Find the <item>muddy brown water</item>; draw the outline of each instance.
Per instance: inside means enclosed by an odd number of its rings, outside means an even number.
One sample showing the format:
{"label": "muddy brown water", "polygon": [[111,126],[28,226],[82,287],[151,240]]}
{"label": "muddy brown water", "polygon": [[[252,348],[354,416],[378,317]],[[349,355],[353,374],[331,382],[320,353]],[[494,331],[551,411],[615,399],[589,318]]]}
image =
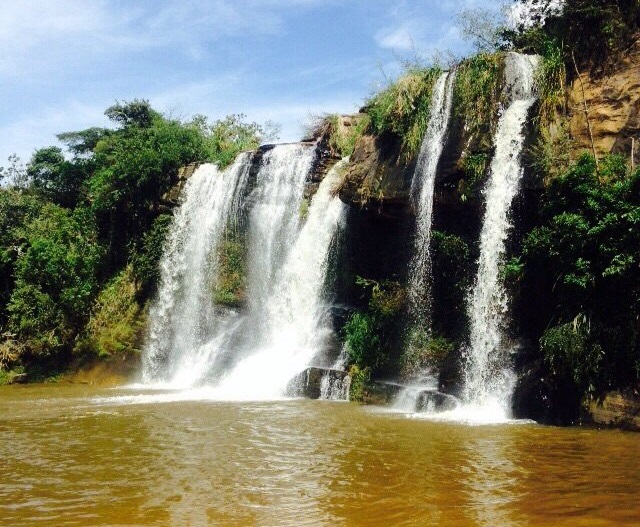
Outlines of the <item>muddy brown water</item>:
{"label": "muddy brown water", "polygon": [[355,404],[300,400],[268,402],[218,402],[207,400],[179,400],[171,394],[142,395],[138,392],[77,387],[0,387],[0,526],[358,526],[640,526],[640,434],[617,431],[544,427],[534,424],[474,426],[417,419]]}

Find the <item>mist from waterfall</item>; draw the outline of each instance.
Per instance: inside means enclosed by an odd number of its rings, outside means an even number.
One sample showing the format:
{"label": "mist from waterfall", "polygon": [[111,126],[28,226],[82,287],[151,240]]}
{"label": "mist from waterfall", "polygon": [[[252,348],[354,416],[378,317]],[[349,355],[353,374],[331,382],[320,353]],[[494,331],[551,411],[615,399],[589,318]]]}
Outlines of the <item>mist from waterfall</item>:
{"label": "mist from waterfall", "polygon": [[538,58],[509,52],[506,57],[505,68],[506,88],[510,101],[499,120],[495,141],[495,153],[491,163],[489,178],[484,191],[486,206],[480,237],[480,252],[477,275],[468,303],[468,314],[470,322],[470,342],[465,354],[463,399],[472,415],[485,412],[495,418],[508,417],[514,378],[509,366],[509,344],[506,336],[508,321],[509,299],[499,274],[504,262],[507,238],[512,227],[510,212],[511,205],[518,192],[523,170],[520,159],[525,139],[525,125],[529,111],[536,99],[534,79]]}

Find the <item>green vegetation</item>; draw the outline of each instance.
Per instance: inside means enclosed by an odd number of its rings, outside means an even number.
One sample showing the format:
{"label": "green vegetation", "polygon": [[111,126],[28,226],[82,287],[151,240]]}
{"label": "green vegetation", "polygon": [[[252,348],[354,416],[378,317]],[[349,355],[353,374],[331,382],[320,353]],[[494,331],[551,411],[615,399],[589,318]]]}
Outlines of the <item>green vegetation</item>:
{"label": "green vegetation", "polygon": [[463,157],[460,164],[464,173],[464,178],[460,179],[458,183],[458,193],[461,201],[464,202],[476,196],[484,180],[487,171],[487,167],[489,160],[488,154],[484,153],[470,153]]}
{"label": "green vegetation", "polygon": [[139,351],[144,334],[144,317],[142,308],[136,300],[138,291],[134,279],[132,266],[129,265],[119,274],[105,285],[98,297],[92,309],[90,317],[79,340],[74,349],[74,353],[78,354],[85,359],[95,355],[101,358],[126,357]]}
{"label": "green vegetation", "polygon": [[415,327],[410,330],[408,338],[408,344],[404,353],[401,359],[401,366],[400,373],[403,378],[410,379],[415,377],[427,371],[437,371],[442,365],[444,361],[455,348],[455,344],[443,337],[435,336],[430,336],[422,327]]}
{"label": "green vegetation", "polygon": [[397,338],[401,324],[399,319],[403,313],[406,302],[406,291],[398,282],[388,281],[379,282],[358,277],[357,284],[362,288],[364,295],[368,298],[367,309],[352,314],[345,325],[344,334],[349,364],[355,365],[362,369],[369,368],[373,374],[395,366],[394,359],[393,345]]}
{"label": "green vegetation", "polygon": [[544,41],[540,46],[542,59],[539,67],[536,73],[536,83],[538,95],[538,116],[542,125],[547,125],[552,122],[558,113],[565,114],[567,75],[563,49],[557,41],[549,39]]}
{"label": "green vegetation", "polygon": [[457,68],[454,89],[454,111],[456,115],[464,120],[467,129],[471,135],[478,135],[481,139],[479,147],[483,149],[489,149],[492,145],[492,134],[497,122],[496,103],[501,97],[501,73],[504,56],[500,53],[480,53],[462,62]]}
{"label": "green vegetation", "polygon": [[217,281],[214,288],[214,302],[220,305],[224,305],[230,307],[239,307],[243,305],[245,301],[246,291],[246,246],[241,238],[237,235],[229,235],[222,243],[218,252],[218,266]]}
{"label": "green vegetation", "polygon": [[369,383],[371,376],[371,370],[368,368],[361,368],[357,365],[353,364],[349,370],[349,375],[351,379],[349,391],[349,400],[357,402],[361,402],[365,399],[367,384]]}
{"label": "green vegetation", "polygon": [[[10,372],[27,373],[30,379],[45,378],[68,367],[73,360],[132,355],[138,350],[144,328],[144,306],[154,293],[159,279],[159,263],[172,216],[160,212],[161,197],[176,183],[177,168],[193,162],[214,161],[226,166],[240,150],[257,146],[266,128],[243,121],[243,116],[233,115],[209,125],[203,116],[184,122],[165,117],[151,108],[147,101],[136,100],[126,103],[116,103],[105,112],[116,128],[94,128],[61,134],[58,139],[68,148],[68,157],[57,146],[37,149],[25,169],[15,156],[8,167],[0,171],[5,184],[0,190],[0,369],[4,380]],[[232,246],[224,254],[222,268],[237,270],[238,260]],[[229,271],[224,286],[238,296],[240,288],[236,275]]]}
{"label": "green vegetation", "polygon": [[418,153],[428,123],[433,87],[442,70],[439,66],[435,66],[427,69],[415,68],[410,68],[396,81],[370,99],[366,106],[365,111],[370,117],[370,128],[376,134],[380,135],[386,132],[392,132],[402,139],[402,158],[406,163]]}
{"label": "green vegetation", "polygon": [[350,116],[346,119],[338,114],[331,114],[325,118],[329,140],[329,145],[332,150],[342,157],[351,156],[353,153],[358,139],[362,136],[364,132],[370,124],[370,117],[366,114],[359,114],[355,116]]}
{"label": "green vegetation", "polygon": [[543,354],[558,382],[574,381],[580,390],[602,390],[613,387],[621,388],[636,385],[640,377],[640,334],[636,317],[640,309],[640,273],[638,249],[640,241],[640,170],[631,175],[621,156],[610,156],[602,161],[600,173],[596,173],[595,160],[584,153],[565,174],[551,180],[543,200],[541,224],[530,232],[525,239],[522,258],[524,279],[536,279],[541,293],[548,296],[556,307],[540,342]]}

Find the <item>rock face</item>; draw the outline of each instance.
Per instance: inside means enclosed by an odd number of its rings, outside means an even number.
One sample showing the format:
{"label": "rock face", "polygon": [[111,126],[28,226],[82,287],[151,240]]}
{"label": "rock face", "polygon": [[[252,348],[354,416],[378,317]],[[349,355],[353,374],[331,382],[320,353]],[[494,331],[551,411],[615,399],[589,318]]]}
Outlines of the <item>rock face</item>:
{"label": "rock face", "polygon": [[357,143],[339,190],[339,196],[346,203],[360,206],[362,208],[374,210],[382,215],[393,216],[402,215],[408,206],[414,162],[407,166],[399,162],[401,140],[392,134],[384,134],[379,137],[368,135],[362,136]]}
{"label": "rock face", "polygon": [[292,379],[289,383],[286,392],[288,396],[297,397],[303,397],[311,399],[320,399],[322,395],[322,386],[323,378],[328,375],[328,384],[343,383],[348,376],[348,372],[328,368],[310,367],[305,370]]}
{"label": "rock face", "polygon": [[594,399],[586,402],[584,420],[589,423],[609,427],[621,428],[636,431],[640,431],[640,396],[631,394],[616,391],[607,393],[602,399]]}
{"label": "rock face", "polygon": [[[635,138],[635,159],[636,167],[640,161],[640,38],[610,76],[594,78],[584,72],[581,76],[589,112],[589,120],[591,125],[596,153],[599,157],[609,153],[615,153],[630,157],[632,138]],[[579,79],[575,79],[570,88],[568,96],[568,106],[570,114],[570,132],[579,149],[592,150],[584,111],[582,89]]]}

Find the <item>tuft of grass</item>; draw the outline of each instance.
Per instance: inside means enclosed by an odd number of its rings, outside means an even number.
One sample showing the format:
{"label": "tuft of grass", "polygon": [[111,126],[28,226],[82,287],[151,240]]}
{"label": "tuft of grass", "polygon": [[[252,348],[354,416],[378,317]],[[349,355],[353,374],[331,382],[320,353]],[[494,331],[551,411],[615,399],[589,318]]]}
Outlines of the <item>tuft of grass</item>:
{"label": "tuft of grass", "polygon": [[370,124],[370,117],[366,114],[359,114],[355,116],[343,116],[336,114],[331,114],[324,119],[329,137],[329,145],[332,150],[342,157],[351,156],[355,149],[356,143]]}
{"label": "tuft of grass", "polygon": [[567,75],[564,57],[564,52],[561,46],[554,40],[545,40],[542,45],[542,58],[541,63],[536,73],[536,83],[539,103],[538,118],[543,126],[551,123],[559,112],[564,114],[566,109],[566,93]]}
{"label": "tuft of grass", "polygon": [[379,135],[385,132],[393,132],[402,138],[402,158],[403,162],[409,162],[418,152],[427,127],[434,85],[442,70],[438,65],[427,69],[411,68],[394,83],[374,96],[367,102],[366,111],[371,120],[371,128],[373,132]]}
{"label": "tuft of grass", "polygon": [[496,121],[495,103],[499,98],[501,93],[500,84],[501,80],[500,75],[503,62],[503,53],[481,53],[462,62],[457,69],[454,87],[454,110],[456,115],[465,120],[466,128],[471,134],[489,132]]}
{"label": "tuft of grass", "polygon": [[217,304],[230,307],[239,307],[244,304],[246,296],[246,248],[243,240],[234,235],[230,235],[222,243],[218,252],[218,266],[217,281],[214,288],[213,294],[214,302]]}

